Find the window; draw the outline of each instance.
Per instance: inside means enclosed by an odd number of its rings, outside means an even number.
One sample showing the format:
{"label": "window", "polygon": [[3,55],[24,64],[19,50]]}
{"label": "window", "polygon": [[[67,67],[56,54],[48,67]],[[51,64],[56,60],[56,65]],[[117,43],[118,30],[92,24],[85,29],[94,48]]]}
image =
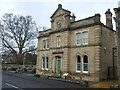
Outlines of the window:
{"label": "window", "polygon": [[78,55],[76,58],[76,72],[79,72],[88,73],[88,56],[86,55],[82,56],[84,57],[82,58]]}
{"label": "window", "polygon": [[48,57],[44,58],[46,57],[42,57],[42,70],[48,70],[49,62],[49,58]]}
{"label": "window", "polygon": [[77,45],[81,45],[82,41],[82,34],[81,33],[77,33],[76,36],[76,43]]}
{"label": "window", "polygon": [[48,38],[47,40],[43,40],[43,49],[49,49],[50,47],[50,40]]}
{"label": "window", "polygon": [[45,69],[45,59],[46,58],[42,57],[42,69]]}
{"label": "window", "polygon": [[46,49],[46,40],[43,40],[43,49]]}
{"label": "window", "polygon": [[46,70],[48,70],[48,66],[49,64],[48,61],[49,63],[49,58],[47,56],[46,59]]}
{"label": "window", "polygon": [[62,26],[62,21],[60,20],[57,22],[57,26],[60,27]]}
{"label": "window", "polygon": [[57,36],[57,47],[60,47],[61,41],[61,36]]}
{"label": "window", "polygon": [[76,36],[76,45],[82,45],[80,44],[84,45],[88,44],[88,32],[80,32],[82,33],[77,33]]}
{"label": "window", "polygon": [[79,56],[77,56],[77,62],[76,66],[77,64],[76,68],[76,72],[80,72],[81,70],[81,57]]}
{"label": "window", "polygon": [[82,33],[83,39],[83,45],[88,44],[88,32],[84,32]]}
{"label": "window", "polygon": [[47,43],[46,47],[48,50],[50,46],[50,42],[48,38],[46,41]]}
{"label": "window", "polygon": [[88,58],[85,54],[83,57],[83,72],[88,72]]}

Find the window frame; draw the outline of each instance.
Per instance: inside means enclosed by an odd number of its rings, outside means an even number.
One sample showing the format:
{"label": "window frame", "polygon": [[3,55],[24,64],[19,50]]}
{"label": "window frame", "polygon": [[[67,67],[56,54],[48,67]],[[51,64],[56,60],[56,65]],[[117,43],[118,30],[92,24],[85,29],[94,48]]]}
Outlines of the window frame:
{"label": "window frame", "polygon": [[45,51],[46,47],[46,40],[43,40],[43,48]]}
{"label": "window frame", "polygon": [[[79,72],[80,74],[81,70],[81,64],[82,66],[81,61],[81,56],[80,55],[77,55],[76,58],[76,72]],[[80,56],[80,63],[78,63],[78,58],[78,56]],[[80,70],[78,70],[78,64],[80,65]]]}
{"label": "window frame", "polygon": [[[88,43],[88,31],[84,31],[83,33],[82,31],[82,43],[83,45],[87,45]],[[87,35],[84,34],[87,33]]]}
{"label": "window frame", "polygon": [[[83,55],[82,66],[82,72],[84,73],[88,73],[89,69],[89,63],[88,56],[87,55]],[[84,63],[84,56],[87,56],[87,63]],[[87,71],[84,70],[84,65],[87,64]]]}
{"label": "window frame", "polygon": [[46,39],[46,49],[49,49],[50,47],[50,39]]}
{"label": "window frame", "polygon": [[[77,46],[82,45],[82,33],[80,32],[78,32],[80,33],[76,33],[76,44]],[[80,34],[80,38],[78,39],[78,35],[79,34]],[[79,40],[80,40],[80,43],[78,45],[78,40]]]}
{"label": "window frame", "polygon": [[[46,60],[45,65],[45,69],[48,70],[49,66],[49,57],[46,57],[46,58],[45,62]],[[48,60],[48,61],[47,62],[47,60]]]}
{"label": "window frame", "polygon": [[56,43],[57,47],[61,47],[61,36],[59,34],[56,38]]}
{"label": "window frame", "polygon": [[[82,31],[84,32],[80,32],[76,33],[76,38],[75,42],[77,46],[84,45],[88,45],[88,38],[89,32],[87,31]],[[78,39],[79,41],[81,43],[78,43]],[[80,35],[80,36],[77,35],[81,34]],[[86,33],[88,34],[85,34]]]}
{"label": "window frame", "polygon": [[42,70],[45,70],[45,57],[42,57]]}

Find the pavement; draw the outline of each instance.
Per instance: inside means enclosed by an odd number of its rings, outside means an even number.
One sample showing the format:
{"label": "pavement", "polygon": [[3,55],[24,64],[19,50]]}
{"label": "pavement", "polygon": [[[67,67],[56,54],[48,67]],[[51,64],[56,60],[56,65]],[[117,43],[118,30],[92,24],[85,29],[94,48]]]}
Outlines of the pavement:
{"label": "pavement", "polygon": [[102,81],[98,83],[92,84],[88,87],[95,88],[110,88],[110,86],[114,84],[118,84],[118,81],[116,80],[104,80],[106,81]]}
{"label": "pavement", "polygon": [[[103,80],[105,81],[101,81],[99,82],[90,84],[88,87],[93,88],[110,88],[111,85],[118,85],[118,80]],[[79,82],[68,80],[67,80],[60,78],[50,77],[49,79],[60,81],[68,82],[75,83],[79,84]],[[33,76],[33,74],[29,74],[25,73],[24,74]]]}

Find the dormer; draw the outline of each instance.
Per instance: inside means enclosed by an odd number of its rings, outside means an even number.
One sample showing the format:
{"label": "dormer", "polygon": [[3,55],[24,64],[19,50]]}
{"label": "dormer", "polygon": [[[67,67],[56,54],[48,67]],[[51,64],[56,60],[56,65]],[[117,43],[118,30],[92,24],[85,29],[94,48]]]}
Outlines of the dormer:
{"label": "dormer", "polygon": [[70,24],[70,16],[71,18],[70,14],[71,12],[67,10],[63,9],[61,4],[59,4],[57,9],[50,18],[51,18],[51,29],[54,30],[60,30],[66,28],[68,28]]}

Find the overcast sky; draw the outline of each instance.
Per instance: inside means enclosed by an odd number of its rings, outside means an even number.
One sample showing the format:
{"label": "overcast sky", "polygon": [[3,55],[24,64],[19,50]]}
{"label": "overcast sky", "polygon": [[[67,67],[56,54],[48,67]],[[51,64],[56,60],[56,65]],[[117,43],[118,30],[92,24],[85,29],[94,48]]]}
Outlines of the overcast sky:
{"label": "overcast sky", "polygon": [[[62,4],[62,6],[63,8],[68,10],[75,14],[76,18],[76,20],[84,19],[85,18],[95,15],[97,13],[101,14],[101,20],[105,25],[105,14],[104,14],[108,8],[110,8],[112,13],[113,13],[113,17],[114,15],[115,17],[113,9],[114,8],[118,7],[118,1],[120,0],[0,0],[0,17],[1,19],[5,12],[6,13],[12,13],[17,15],[19,15],[17,14],[26,16],[27,15],[31,15],[36,22],[38,26],[45,26],[49,28],[50,28],[51,23],[50,22],[50,16],[54,13],[58,6],[58,4]],[[114,25],[114,22],[113,23]]]}

